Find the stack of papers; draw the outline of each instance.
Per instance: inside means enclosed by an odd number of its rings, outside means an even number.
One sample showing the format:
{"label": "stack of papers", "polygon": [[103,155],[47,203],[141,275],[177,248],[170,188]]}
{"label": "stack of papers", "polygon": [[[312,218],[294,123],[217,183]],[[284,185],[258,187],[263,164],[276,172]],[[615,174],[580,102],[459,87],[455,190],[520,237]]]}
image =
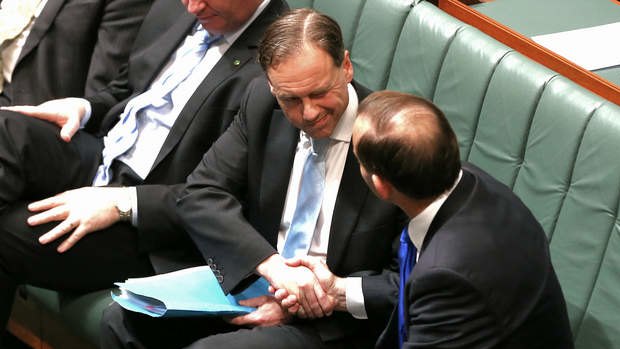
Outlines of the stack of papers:
{"label": "stack of papers", "polygon": [[544,35],[534,36],[532,40],[566,58],[588,70],[595,70],[620,65],[620,46],[618,43],[618,35],[620,32],[620,22],[614,23]]}
{"label": "stack of papers", "polygon": [[268,293],[268,283],[264,278],[260,278],[241,293],[234,295],[225,295],[211,269],[207,265],[144,278],[133,278],[123,282],[115,283],[119,288],[112,291],[112,299],[125,309],[156,317],[239,315],[253,312],[254,308],[238,305],[239,300],[257,297]]}

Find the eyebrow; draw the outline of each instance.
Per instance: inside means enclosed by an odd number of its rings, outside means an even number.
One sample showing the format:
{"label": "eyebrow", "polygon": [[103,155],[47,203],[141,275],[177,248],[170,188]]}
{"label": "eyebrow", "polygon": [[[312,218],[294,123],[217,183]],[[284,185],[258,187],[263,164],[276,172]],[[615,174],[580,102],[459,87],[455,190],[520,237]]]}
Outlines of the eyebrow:
{"label": "eyebrow", "polygon": [[[308,95],[309,96],[319,95],[324,94],[328,92],[333,89],[335,84],[330,85],[332,86],[326,87],[321,87],[318,89],[310,92]],[[274,93],[276,97],[277,98],[281,99],[285,99],[302,98],[300,97],[301,96],[284,93],[280,93],[278,90],[274,89]]]}

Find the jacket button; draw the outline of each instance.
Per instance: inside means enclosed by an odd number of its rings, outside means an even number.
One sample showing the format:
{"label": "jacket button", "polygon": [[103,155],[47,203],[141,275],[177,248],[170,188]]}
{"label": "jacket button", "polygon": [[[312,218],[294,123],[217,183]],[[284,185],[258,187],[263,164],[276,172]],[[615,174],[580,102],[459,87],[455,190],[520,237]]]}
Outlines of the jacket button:
{"label": "jacket button", "polygon": [[216,278],[217,279],[219,283],[223,283],[224,277],[221,275],[217,275]]}

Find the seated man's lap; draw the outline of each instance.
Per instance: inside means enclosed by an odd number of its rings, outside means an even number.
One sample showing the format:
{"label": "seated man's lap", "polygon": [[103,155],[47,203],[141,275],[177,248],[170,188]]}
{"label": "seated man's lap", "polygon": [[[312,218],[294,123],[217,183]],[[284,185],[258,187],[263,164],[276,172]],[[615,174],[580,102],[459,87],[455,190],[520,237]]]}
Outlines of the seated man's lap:
{"label": "seated man's lap", "polygon": [[89,291],[113,286],[113,282],[123,280],[127,277],[145,276],[153,273],[147,254],[140,254],[138,250],[138,235],[135,229],[127,225],[117,224],[102,231],[92,233],[84,237],[72,248],[63,254],[59,253],[55,250],[62,240],[43,245],[39,243],[38,237],[53,228],[57,222],[38,226],[29,226],[26,220],[32,213],[27,210],[27,202],[21,201],[9,205],[0,216],[0,267],[18,283],[26,283],[51,289],[71,291]]}
{"label": "seated man's lap", "polygon": [[17,113],[8,111],[0,111],[0,186],[0,202],[8,203],[21,199],[38,199],[57,194],[62,191],[91,184],[94,175],[101,158],[101,153],[103,145],[102,140],[86,132],[78,131],[70,142],[63,141],[59,135],[60,131],[59,127],[53,124]]}
{"label": "seated man's lap", "polygon": [[268,327],[243,328],[229,324],[218,317],[159,318],[155,318],[122,309],[118,304],[113,304],[104,311],[101,330],[101,349],[145,347],[152,349],[161,348],[172,349],[176,348],[197,349],[215,348],[220,349],[289,349],[350,348],[351,346],[343,342],[323,343],[319,334],[312,324],[301,323]]}

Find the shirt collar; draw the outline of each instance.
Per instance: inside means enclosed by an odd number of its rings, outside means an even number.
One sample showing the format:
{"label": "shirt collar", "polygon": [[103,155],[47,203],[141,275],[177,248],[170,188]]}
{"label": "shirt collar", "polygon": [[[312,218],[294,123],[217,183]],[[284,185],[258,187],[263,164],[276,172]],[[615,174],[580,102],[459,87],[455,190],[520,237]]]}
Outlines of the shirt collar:
{"label": "shirt collar", "polygon": [[355,120],[357,115],[358,103],[358,97],[356,92],[353,86],[349,82],[348,86],[348,97],[349,101],[347,107],[335,128],[330,137],[331,139],[343,142],[350,142],[353,128]]}
{"label": "shirt collar", "polygon": [[222,40],[231,45],[246,29],[264,10],[270,2],[272,0],[263,0],[254,13],[246,23],[241,28],[234,32],[228,33],[223,34]]}
{"label": "shirt collar", "polygon": [[419,214],[411,219],[408,226],[408,233],[411,240],[419,252],[420,250],[431,223],[439,210],[443,204],[458,184],[462,176],[462,171],[461,169],[454,184],[449,190],[442,194]]}

